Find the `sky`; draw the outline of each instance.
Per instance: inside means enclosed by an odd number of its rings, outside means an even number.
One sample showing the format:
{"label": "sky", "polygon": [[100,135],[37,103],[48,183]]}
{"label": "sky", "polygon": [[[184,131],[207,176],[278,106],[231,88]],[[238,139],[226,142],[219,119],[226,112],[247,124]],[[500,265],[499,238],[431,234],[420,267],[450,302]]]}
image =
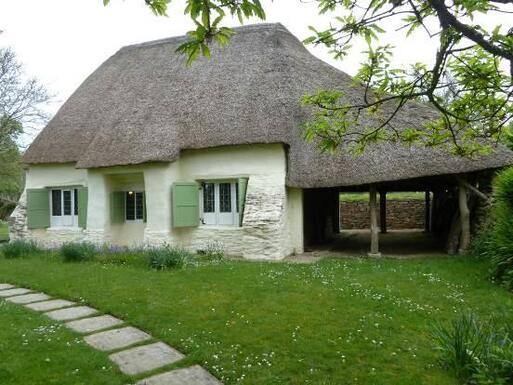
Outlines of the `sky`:
{"label": "sky", "polygon": [[[111,0],[110,6],[104,7],[102,0],[0,0],[0,47],[10,46],[23,64],[27,75],[39,79],[54,96],[47,109],[51,116],[91,73],[119,49],[123,46],[173,36],[182,35],[193,28],[192,22],[183,13],[185,0],[173,0],[168,11],[169,17],[156,17],[144,4],[144,0]],[[324,29],[334,17],[333,13],[319,17],[315,2],[307,0],[262,0],[267,14],[266,22],[280,22],[301,40],[310,36],[309,25]],[[395,26],[390,26],[386,39],[379,44],[390,43],[396,46],[395,65],[402,65],[419,61],[431,63],[436,51],[437,42],[429,39],[425,34],[418,32],[408,39],[401,39],[402,32],[395,32]],[[365,48],[364,43],[355,45],[350,55],[341,61],[332,59],[326,48],[307,46],[313,54],[353,76],[363,58],[361,53]],[[507,18],[494,15],[488,23],[509,25]],[[228,19],[223,23],[228,26],[240,25],[235,19]],[[252,19],[245,24],[261,21]],[[31,132],[29,140],[36,134]]]}

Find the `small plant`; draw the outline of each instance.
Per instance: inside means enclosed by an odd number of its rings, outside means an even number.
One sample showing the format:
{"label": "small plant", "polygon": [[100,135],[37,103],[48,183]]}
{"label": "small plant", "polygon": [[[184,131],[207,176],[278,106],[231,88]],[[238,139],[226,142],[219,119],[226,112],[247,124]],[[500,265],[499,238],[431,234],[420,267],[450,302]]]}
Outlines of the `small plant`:
{"label": "small plant", "polygon": [[454,373],[462,382],[480,385],[490,385],[511,384],[513,380],[513,341],[510,328],[507,324],[503,325],[495,321],[483,322],[470,312],[454,320],[450,326],[439,325],[434,329],[433,336],[437,344],[437,348],[440,352],[440,360],[443,366]]}
{"label": "small plant", "polygon": [[146,250],[146,254],[148,259],[148,263],[149,267],[156,270],[177,269],[182,268],[185,264],[187,260],[191,257],[190,253],[181,248],[174,247],[167,244],[160,247],[151,247]]}
{"label": "small plant", "polygon": [[143,248],[139,247],[117,246],[109,245],[103,245],[99,250],[97,255],[95,256],[95,260],[105,264],[126,265],[138,266],[145,265],[144,255],[145,251]]}
{"label": "small plant", "polygon": [[87,242],[69,242],[65,243],[60,247],[59,252],[65,262],[77,262],[89,260],[93,258],[97,254],[98,250],[94,244]]}
{"label": "small plant", "polygon": [[209,242],[204,249],[200,250],[197,251],[198,255],[199,255],[204,259],[210,261],[219,261],[223,259],[224,257],[224,249],[222,243],[218,242]]}
{"label": "small plant", "polygon": [[0,251],[3,256],[10,259],[29,256],[38,253],[42,251],[36,242],[28,240],[14,240],[0,247]]}

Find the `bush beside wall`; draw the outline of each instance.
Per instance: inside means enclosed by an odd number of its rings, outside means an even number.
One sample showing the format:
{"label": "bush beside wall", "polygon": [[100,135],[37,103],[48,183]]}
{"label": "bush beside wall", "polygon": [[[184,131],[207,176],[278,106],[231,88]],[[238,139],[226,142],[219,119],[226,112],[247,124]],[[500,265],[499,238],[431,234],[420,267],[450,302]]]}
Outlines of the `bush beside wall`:
{"label": "bush beside wall", "polygon": [[488,224],[484,226],[481,232],[473,241],[472,250],[473,254],[491,260],[491,274],[493,279],[506,286],[509,290],[513,290],[513,168],[509,168],[498,175],[494,182],[494,202]]}

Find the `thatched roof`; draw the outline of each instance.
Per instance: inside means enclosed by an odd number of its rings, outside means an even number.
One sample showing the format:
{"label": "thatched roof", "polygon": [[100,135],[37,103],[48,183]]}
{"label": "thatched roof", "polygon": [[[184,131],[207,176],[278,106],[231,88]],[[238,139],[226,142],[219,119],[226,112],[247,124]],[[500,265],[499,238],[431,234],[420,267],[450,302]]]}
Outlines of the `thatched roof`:
{"label": "thatched roof", "polygon": [[[307,92],[337,88],[345,90],[349,98],[357,100],[362,97],[361,89],[355,87],[350,76],[317,59],[306,50],[301,42],[280,24],[259,24],[239,28],[229,45],[223,49],[214,48],[211,61],[201,58],[187,69],[183,57],[174,51],[185,37],[176,37],[122,48],[91,74],[62,107],[26,152],[24,159],[27,164],[76,162],[79,169],[176,160],[180,155],[181,150],[240,144],[283,143],[288,146],[288,185],[299,187],[321,187],[353,185],[434,175],[470,172],[513,164],[513,154],[501,147],[493,155],[475,160],[452,157],[442,151],[388,144],[379,145],[359,158],[341,152],[336,155],[320,154],[316,147],[302,139],[301,123],[308,119],[308,111],[299,105],[299,98]],[[411,104],[393,121],[396,127],[419,127],[431,114],[426,107]]]}

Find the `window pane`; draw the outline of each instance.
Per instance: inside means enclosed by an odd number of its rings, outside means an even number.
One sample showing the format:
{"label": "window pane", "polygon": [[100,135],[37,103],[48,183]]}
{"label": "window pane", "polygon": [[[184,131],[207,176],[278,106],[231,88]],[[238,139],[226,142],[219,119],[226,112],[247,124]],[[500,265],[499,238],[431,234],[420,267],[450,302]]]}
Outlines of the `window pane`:
{"label": "window pane", "polygon": [[204,184],[203,193],[203,212],[210,213],[216,212],[215,211],[214,188],[214,183],[206,183]]}
{"label": "window pane", "polygon": [[236,195],[236,205],[235,209],[237,210],[235,210],[238,214],[239,210],[238,208],[239,204],[239,184],[237,183],[235,183]]}
{"label": "window pane", "polygon": [[134,220],[135,218],[135,194],[132,192],[127,192],[126,195],[126,219],[129,220]]}
{"label": "window pane", "polygon": [[71,215],[72,211],[71,191],[69,190],[64,190],[63,193],[63,208],[64,214],[62,215]]}
{"label": "window pane", "polygon": [[220,212],[231,212],[231,184],[229,183],[221,183],[219,184],[220,206]]}
{"label": "window pane", "polygon": [[74,189],[74,215],[78,216],[78,190],[76,189]]}
{"label": "window pane", "polygon": [[136,214],[136,219],[143,219],[143,194],[142,192],[138,192],[134,194],[136,195],[135,205]]}
{"label": "window pane", "polygon": [[61,190],[52,190],[52,215],[55,216],[61,216]]}

